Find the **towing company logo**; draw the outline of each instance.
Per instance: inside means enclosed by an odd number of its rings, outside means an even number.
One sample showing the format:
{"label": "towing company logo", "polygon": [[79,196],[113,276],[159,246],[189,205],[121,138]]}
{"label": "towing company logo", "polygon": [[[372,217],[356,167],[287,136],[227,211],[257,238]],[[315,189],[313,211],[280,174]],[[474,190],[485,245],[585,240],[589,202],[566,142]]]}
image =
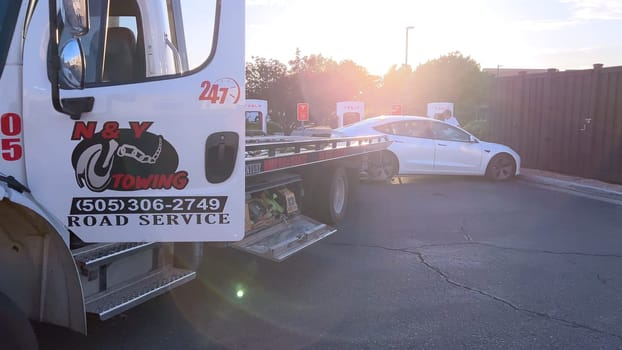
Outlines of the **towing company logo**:
{"label": "towing company logo", "polygon": [[94,192],[102,192],[106,190],[123,191],[131,191],[153,189],[184,189],[189,181],[187,171],[177,171],[179,160],[178,154],[172,145],[162,136],[147,132],[154,122],[129,122],[129,128],[120,128],[119,123],[114,121],[104,122],[99,132],[96,133],[98,122],[76,122],[70,140],[79,141],[72,154],[72,164],[75,171],[76,180],[80,188],[86,187]]}

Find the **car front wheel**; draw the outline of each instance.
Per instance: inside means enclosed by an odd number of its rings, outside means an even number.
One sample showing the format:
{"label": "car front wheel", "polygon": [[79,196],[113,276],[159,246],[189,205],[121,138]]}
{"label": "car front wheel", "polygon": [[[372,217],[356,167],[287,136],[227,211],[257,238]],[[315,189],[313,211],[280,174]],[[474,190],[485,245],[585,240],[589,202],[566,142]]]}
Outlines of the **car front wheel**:
{"label": "car front wheel", "polygon": [[492,158],[487,167],[486,176],[491,179],[497,181],[503,181],[508,180],[514,177],[516,173],[516,164],[512,156],[503,152],[502,154],[499,154]]}

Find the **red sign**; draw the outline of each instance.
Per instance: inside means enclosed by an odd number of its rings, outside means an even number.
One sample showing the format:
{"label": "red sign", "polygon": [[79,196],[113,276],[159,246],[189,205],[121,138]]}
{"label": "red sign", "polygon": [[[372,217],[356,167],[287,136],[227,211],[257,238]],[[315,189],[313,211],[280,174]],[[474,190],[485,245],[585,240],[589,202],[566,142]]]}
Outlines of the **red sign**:
{"label": "red sign", "polygon": [[391,114],[394,115],[402,115],[402,105],[400,104],[393,104],[391,108]]}
{"label": "red sign", "polygon": [[309,104],[307,103],[298,103],[297,106],[297,120],[300,121],[309,121]]}

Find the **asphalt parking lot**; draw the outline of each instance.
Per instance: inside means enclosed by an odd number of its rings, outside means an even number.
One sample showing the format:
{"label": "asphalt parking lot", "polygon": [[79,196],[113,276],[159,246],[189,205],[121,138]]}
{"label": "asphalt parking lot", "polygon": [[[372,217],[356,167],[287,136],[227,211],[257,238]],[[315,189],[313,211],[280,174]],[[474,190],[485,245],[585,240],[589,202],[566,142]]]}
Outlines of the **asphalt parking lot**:
{"label": "asphalt parking lot", "polygon": [[337,234],[281,264],[258,260],[237,251],[212,249],[200,272],[198,280],[106,322],[89,323],[91,334],[87,337],[49,326],[37,327],[41,346],[45,349],[142,349],[411,349],[620,349],[622,345],[622,205],[551,190],[519,181],[492,183],[482,179],[457,177],[441,178],[413,178],[395,185],[363,184]]}

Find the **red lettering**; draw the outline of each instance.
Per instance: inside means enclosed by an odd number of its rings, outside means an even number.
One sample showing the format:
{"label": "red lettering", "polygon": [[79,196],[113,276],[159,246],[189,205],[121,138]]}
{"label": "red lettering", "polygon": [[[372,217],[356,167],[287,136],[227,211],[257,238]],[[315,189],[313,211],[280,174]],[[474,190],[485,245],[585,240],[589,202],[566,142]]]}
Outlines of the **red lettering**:
{"label": "red lettering", "polygon": [[121,183],[122,189],[126,190],[130,190],[135,189],[135,187],[136,181],[134,176],[125,175]]}
{"label": "red lettering", "polygon": [[118,174],[113,174],[112,177],[113,181],[112,186],[112,188],[116,189],[120,187],[121,183],[122,180],[124,175]]}
{"label": "red lettering", "polygon": [[300,165],[306,163],[307,159],[307,155],[300,155],[296,156],[293,156],[281,158],[266,160],[264,162],[264,170],[267,171],[288,167]]}
{"label": "red lettering", "polygon": [[160,175],[156,186],[155,187],[160,189],[164,188],[168,189],[172,187],[173,174],[169,174],[171,175]]}
{"label": "red lettering", "polygon": [[136,177],[136,181],[135,188],[138,189],[147,189],[154,186],[151,184],[154,183],[156,179],[154,175],[152,174],[145,178],[141,177],[140,176]]}
{"label": "red lettering", "polygon": [[22,130],[21,118],[18,114],[12,113],[5,113],[0,118],[0,131],[6,136],[16,136],[20,134]]}
{"label": "red lettering", "polygon": [[147,129],[149,129],[153,123],[154,122],[141,122],[143,123],[135,122],[129,122],[129,124],[134,133],[134,138],[139,139]]}
{"label": "red lettering", "polygon": [[211,83],[208,81],[203,81],[201,85],[202,88],[204,88],[203,92],[200,94],[199,99],[200,100],[202,101],[209,100],[208,95],[209,91],[211,87]]}
{"label": "red lettering", "polygon": [[185,188],[189,182],[188,177],[188,173],[185,171],[181,171],[177,173],[176,173],[173,179],[173,185],[176,189],[180,190]]}
{"label": "red lettering", "polygon": [[102,137],[106,140],[114,139],[118,139],[120,134],[118,122],[105,122],[104,125],[103,129],[101,132]]}
{"label": "red lettering", "polygon": [[91,139],[94,135],[97,123],[98,122],[91,121],[87,123],[81,122],[75,122],[74,127],[72,134],[71,140]]}
{"label": "red lettering", "polygon": [[146,177],[130,175],[128,174],[116,174],[112,175],[113,180],[111,188],[114,190],[124,190],[128,191],[133,190],[162,189],[170,189],[174,188],[180,190],[185,188],[189,181],[187,171],[181,171],[174,174],[151,174]]}

